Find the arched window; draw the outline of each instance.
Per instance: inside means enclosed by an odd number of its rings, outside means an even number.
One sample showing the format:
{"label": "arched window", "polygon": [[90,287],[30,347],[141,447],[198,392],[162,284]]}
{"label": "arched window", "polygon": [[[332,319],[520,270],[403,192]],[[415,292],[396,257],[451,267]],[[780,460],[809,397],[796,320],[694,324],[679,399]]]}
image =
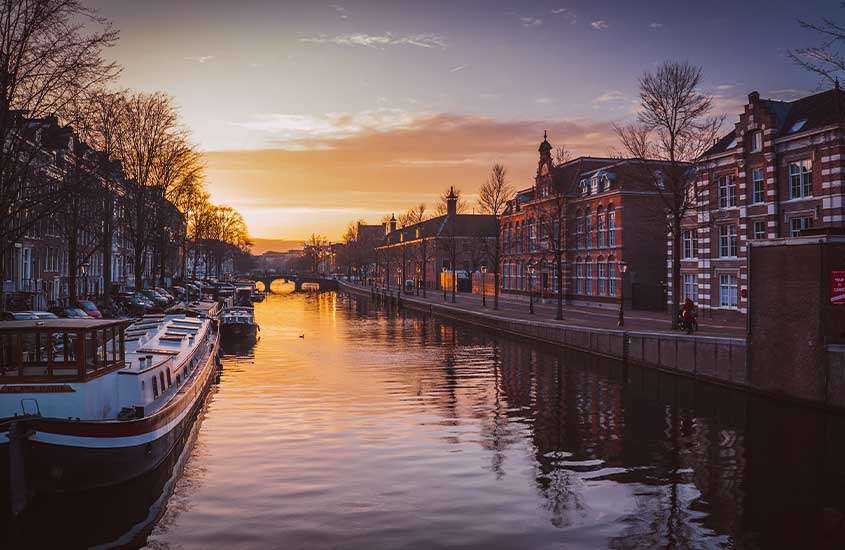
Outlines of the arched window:
{"label": "arched window", "polygon": [[593,276],[593,266],[592,262],[590,258],[585,258],[584,269],[585,272],[584,279],[585,294],[589,295],[593,295],[593,288],[592,284]]}
{"label": "arched window", "polygon": [[589,207],[584,209],[584,244],[583,248],[589,249],[592,248],[592,232],[591,211]]}
{"label": "arched window", "polygon": [[617,279],[618,275],[615,258],[613,255],[610,255],[607,260],[608,286],[608,296],[617,296]]}
{"label": "arched window", "polygon": [[582,258],[578,257],[575,264],[575,286],[576,294],[580,294],[583,293],[583,269]]}
{"label": "arched window", "polygon": [[597,209],[596,216],[597,242],[597,247],[600,248],[604,247],[606,242],[605,237],[605,212],[603,207],[599,206]]}
{"label": "arched window", "polygon": [[596,269],[598,282],[597,291],[597,295],[601,296],[606,295],[607,281],[607,265],[603,257],[599,256],[596,261]]}
{"label": "arched window", "polygon": [[576,249],[582,248],[582,241],[583,225],[582,212],[579,208],[576,212],[575,221],[575,245]]}
{"label": "arched window", "polygon": [[607,246],[612,247],[616,245],[616,228],[615,209],[612,203],[607,206],[606,220],[607,242]]}

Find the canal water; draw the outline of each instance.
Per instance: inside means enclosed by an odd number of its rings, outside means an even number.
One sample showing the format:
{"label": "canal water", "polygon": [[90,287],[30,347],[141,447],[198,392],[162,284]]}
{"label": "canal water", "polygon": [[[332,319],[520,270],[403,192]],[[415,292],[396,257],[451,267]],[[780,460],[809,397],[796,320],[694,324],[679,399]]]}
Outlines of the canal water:
{"label": "canal water", "polygon": [[90,495],[49,499],[36,504],[24,522],[9,529],[4,547],[147,547],[155,549],[262,548],[321,549],[483,548],[488,549],[653,548],[845,548],[845,422],[844,417],[751,396],[747,394],[440,321],[416,313],[389,311],[363,300],[333,293],[273,293],[255,308],[262,335],[254,347],[226,349],[220,382],[183,446],[157,472],[123,488]]}

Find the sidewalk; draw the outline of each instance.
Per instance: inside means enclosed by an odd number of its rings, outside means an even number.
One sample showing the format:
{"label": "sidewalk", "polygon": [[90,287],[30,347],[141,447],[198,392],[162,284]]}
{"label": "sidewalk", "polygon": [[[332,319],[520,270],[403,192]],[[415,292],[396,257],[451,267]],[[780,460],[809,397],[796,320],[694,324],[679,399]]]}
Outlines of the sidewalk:
{"label": "sidewalk", "polygon": [[[563,321],[555,321],[556,304],[534,304],[534,315],[530,314],[528,301],[510,299],[500,296],[498,310],[493,310],[493,297],[487,296],[487,308],[482,307],[482,297],[473,294],[461,293],[456,294],[456,303],[451,303],[451,293],[447,293],[445,303],[442,291],[429,290],[426,297],[409,294],[402,294],[402,300],[411,302],[440,304],[517,319],[542,321],[593,328],[618,329],[618,312],[604,309],[564,305]],[[680,335],[678,331],[672,331],[669,316],[663,313],[646,311],[624,310],[625,330]],[[719,321],[699,319],[699,329],[694,335],[737,338],[744,338],[746,333],[745,323],[730,323]],[[370,287],[344,281],[342,284],[354,287],[364,292],[372,292]],[[395,296],[397,289],[391,288],[390,292]]]}

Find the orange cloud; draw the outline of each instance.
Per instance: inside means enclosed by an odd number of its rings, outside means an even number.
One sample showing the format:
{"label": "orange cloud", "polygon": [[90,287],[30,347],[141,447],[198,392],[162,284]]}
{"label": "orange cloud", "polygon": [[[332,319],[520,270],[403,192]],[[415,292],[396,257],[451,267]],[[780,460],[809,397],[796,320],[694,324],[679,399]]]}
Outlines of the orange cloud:
{"label": "orange cloud", "polygon": [[310,124],[297,119],[302,135],[268,133],[269,143],[282,148],[241,151],[218,151],[206,153],[210,190],[215,200],[233,205],[243,213],[253,234],[262,237],[299,239],[315,231],[337,239],[348,221],[363,218],[374,224],[384,213],[399,212],[423,200],[434,208],[439,192],[451,185],[461,188],[472,200],[493,162],[504,162],[515,188],[531,185],[536,163],[538,145],[546,128],[553,144],[564,144],[576,154],[608,154],[616,145],[616,138],[609,123],[585,120],[541,121],[499,121],[489,117],[449,114],[431,114],[401,119],[401,124],[388,124],[382,128],[355,123],[349,118],[334,116],[331,123]]}

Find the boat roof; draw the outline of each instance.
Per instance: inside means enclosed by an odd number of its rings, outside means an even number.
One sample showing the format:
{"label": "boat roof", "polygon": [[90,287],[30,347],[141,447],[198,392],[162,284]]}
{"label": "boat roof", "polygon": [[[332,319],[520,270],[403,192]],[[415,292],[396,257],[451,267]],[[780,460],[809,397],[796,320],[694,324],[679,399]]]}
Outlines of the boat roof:
{"label": "boat roof", "polygon": [[131,321],[120,319],[116,320],[100,319],[47,319],[12,321],[4,321],[0,322],[0,331],[18,331],[32,329],[44,329],[61,331],[87,329],[96,329],[128,324]]}

